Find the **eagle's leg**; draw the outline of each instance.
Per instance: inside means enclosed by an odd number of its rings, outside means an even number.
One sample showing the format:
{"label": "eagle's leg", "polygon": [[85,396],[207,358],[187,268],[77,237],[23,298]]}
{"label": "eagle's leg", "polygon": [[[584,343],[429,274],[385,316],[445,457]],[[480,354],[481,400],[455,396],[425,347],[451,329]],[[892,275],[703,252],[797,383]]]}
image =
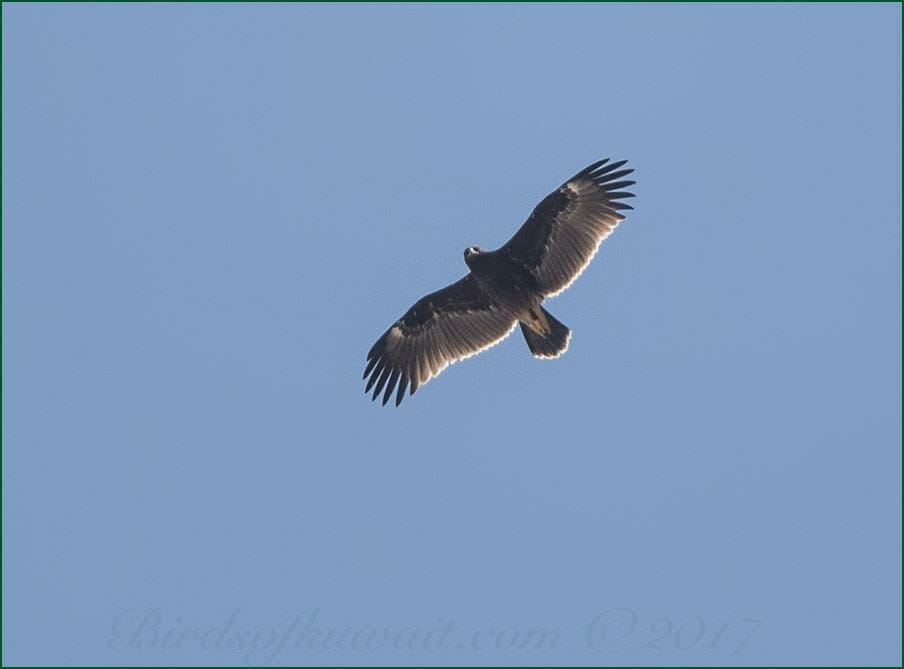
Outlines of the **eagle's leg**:
{"label": "eagle's leg", "polygon": [[535,357],[544,358],[556,358],[567,350],[571,334],[569,328],[561,323],[539,305],[527,309],[519,318],[522,332],[531,352]]}
{"label": "eagle's leg", "polygon": [[551,330],[550,326],[543,309],[539,306],[530,308],[522,315],[519,320],[527,325],[531,330],[544,337],[550,334]]}

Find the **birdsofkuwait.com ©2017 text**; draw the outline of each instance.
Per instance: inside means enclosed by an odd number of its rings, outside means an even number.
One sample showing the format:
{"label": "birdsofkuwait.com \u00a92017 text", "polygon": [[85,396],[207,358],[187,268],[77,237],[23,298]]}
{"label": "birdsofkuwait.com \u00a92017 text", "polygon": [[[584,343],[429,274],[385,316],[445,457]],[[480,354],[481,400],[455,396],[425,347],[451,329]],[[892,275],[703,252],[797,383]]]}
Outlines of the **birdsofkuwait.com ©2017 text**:
{"label": "birdsofkuwait.com \u00a92017 text", "polygon": [[306,609],[278,624],[257,624],[243,609],[235,609],[216,624],[201,623],[180,615],[167,616],[159,608],[140,606],[121,611],[113,620],[107,645],[111,650],[123,653],[166,651],[177,657],[200,650],[213,653],[238,654],[240,661],[249,664],[265,664],[323,653],[349,653],[353,654],[441,652],[508,653],[539,653],[547,657],[590,650],[597,655],[639,654],[643,655],[693,651],[713,657],[737,657],[756,635],[762,621],[753,617],[727,617],[708,620],[698,616],[675,617],[646,616],[628,608],[609,608],[591,616],[576,635],[557,625],[463,625],[450,618],[436,616],[429,624],[389,626],[359,624],[348,625],[333,621],[319,608]]}

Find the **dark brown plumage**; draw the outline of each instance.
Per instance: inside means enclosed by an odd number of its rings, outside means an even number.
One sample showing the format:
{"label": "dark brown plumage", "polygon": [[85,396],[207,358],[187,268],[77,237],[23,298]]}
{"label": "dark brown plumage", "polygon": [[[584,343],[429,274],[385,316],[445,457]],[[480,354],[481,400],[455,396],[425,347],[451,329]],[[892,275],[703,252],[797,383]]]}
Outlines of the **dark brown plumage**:
{"label": "dark brown plumage", "polygon": [[488,252],[472,246],[464,252],[469,274],[449,286],[421,298],[379,338],[367,355],[365,392],[373,391],[373,400],[382,394],[384,406],[395,391],[397,406],[408,388],[411,394],[450,364],[474,355],[504,339],[519,323],[532,355],[543,358],[555,358],[566,351],[572,332],[541,307],[544,300],[565,290],[591,261],[603,241],[624,217],[620,212],[632,208],[620,200],[634,196],[623,189],[636,182],[622,179],[634,170],[622,168],[627,161],[609,163],[606,159],[588,166],[542,200],[514,236],[498,250]]}

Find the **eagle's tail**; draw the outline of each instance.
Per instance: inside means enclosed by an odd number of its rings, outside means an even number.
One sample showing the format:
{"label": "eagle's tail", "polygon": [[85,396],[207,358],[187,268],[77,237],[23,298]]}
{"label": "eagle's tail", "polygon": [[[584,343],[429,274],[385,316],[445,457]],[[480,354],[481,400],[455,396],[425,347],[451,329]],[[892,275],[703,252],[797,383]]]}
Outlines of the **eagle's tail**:
{"label": "eagle's tail", "polygon": [[528,323],[523,320],[519,323],[527,344],[533,356],[540,358],[556,358],[566,351],[572,334],[569,328],[556,319],[542,307],[538,306],[531,310],[532,323]]}

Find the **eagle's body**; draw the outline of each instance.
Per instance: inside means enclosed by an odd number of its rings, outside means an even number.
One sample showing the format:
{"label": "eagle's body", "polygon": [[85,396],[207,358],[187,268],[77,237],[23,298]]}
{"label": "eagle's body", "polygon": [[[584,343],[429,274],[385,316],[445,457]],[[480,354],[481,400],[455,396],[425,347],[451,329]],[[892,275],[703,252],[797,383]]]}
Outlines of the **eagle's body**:
{"label": "eagle's body", "polygon": [[539,288],[536,278],[522,265],[503,249],[487,252],[471,246],[465,253],[465,261],[478,285],[491,301],[500,308],[508,309],[517,314],[539,305],[544,298]]}
{"label": "eagle's body", "polygon": [[369,377],[365,392],[374,387],[373,400],[382,392],[384,406],[398,383],[397,406],[409,386],[411,394],[451,363],[480,352],[504,339],[519,324],[534,357],[555,358],[566,351],[572,333],[541,306],[545,299],[566,289],[590,262],[603,240],[624,217],[618,211],[632,208],[619,200],[634,194],[618,190],[635,182],[618,180],[634,170],[621,168],[626,161],[611,163],[604,159],[581,171],[548,196],[536,208],[511,240],[493,252],[470,246],[464,253],[470,272],[460,280],[417,301],[371,348],[364,377]]}

